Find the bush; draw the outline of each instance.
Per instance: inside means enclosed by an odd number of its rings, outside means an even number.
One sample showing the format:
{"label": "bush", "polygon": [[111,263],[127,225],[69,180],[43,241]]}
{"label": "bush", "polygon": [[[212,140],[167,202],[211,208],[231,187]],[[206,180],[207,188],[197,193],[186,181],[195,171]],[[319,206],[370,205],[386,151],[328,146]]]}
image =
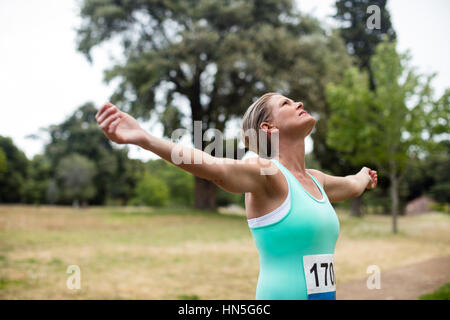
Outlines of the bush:
{"label": "bush", "polygon": [[143,177],[139,182],[136,188],[136,197],[130,200],[129,204],[133,205],[164,206],[167,205],[169,198],[169,189],[166,183],[162,180],[149,173],[145,173]]}
{"label": "bush", "polygon": [[423,295],[418,298],[421,300],[450,300],[450,283],[447,283],[442,286],[436,291],[432,293]]}
{"label": "bush", "polygon": [[445,213],[450,213],[450,204],[448,203],[431,203],[430,205],[430,209],[434,211],[437,211]]}
{"label": "bush", "polygon": [[165,182],[169,190],[170,204],[173,205],[192,206],[194,202],[194,181],[195,177],[191,173],[187,172],[176,166],[162,159],[158,159],[154,160],[149,160],[147,163],[148,169],[151,174],[152,175]]}

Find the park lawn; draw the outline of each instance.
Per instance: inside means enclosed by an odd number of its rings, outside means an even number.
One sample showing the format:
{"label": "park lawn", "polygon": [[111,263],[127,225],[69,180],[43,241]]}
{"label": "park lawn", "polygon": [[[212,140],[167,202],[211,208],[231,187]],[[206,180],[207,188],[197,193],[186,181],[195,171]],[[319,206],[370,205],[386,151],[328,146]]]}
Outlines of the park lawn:
{"label": "park lawn", "polygon": [[[0,299],[254,299],[259,269],[258,256],[245,216],[208,213],[187,209],[170,209],[95,207],[82,210],[75,210],[69,207],[47,206],[0,206]],[[378,265],[381,271],[450,254],[450,215],[435,213],[399,219],[399,234],[393,235],[391,231],[391,218],[387,216],[368,215],[361,219],[351,217],[344,211],[337,209],[341,230],[335,253],[335,272],[338,283],[367,277],[366,270],[369,265]],[[69,265],[78,265],[81,271],[81,290],[68,290],[66,283],[69,276],[66,272]]]}
{"label": "park lawn", "polygon": [[450,283],[447,283],[445,284],[435,291],[431,293],[423,295],[418,298],[421,300],[450,300]]}

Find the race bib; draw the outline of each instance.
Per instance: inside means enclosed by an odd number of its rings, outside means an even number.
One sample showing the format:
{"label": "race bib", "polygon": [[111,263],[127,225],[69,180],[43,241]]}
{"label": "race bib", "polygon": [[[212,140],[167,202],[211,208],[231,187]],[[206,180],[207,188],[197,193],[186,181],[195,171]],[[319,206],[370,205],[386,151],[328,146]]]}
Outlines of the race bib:
{"label": "race bib", "polygon": [[313,255],[303,256],[303,263],[307,289],[308,300],[335,300],[336,282],[334,271],[334,254],[322,254],[320,255]]}

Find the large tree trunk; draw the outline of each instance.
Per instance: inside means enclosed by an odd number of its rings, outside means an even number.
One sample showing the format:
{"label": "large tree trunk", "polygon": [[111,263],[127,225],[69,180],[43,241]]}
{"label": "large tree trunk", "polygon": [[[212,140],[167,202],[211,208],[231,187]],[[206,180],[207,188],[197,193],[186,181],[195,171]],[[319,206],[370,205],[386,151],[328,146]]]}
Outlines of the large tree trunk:
{"label": "large tree trunk", "polygon": [[395,171],[392,171],[390,175],[391,184],[390,188],[391,202],[392,204],[391,211],[393,219],[393,233],[397,233],[398,230],[397,225],[397,220],[399,207],[398,184],[398,178]]}
{"label": "large tree trunk", "polygon": [[217,185],[208,180],[203,179],[196,176],[195,179],[195,203],[194,205],[196,209],[209,210],[216,211],[216,199]]}
{"label": "large tree trunk", "polygon": [[[192,119],[192,130],[194,147],[204,152],[205,142],[203,140],[205,132],[208,129],[204,125],[209,123],[210,116],[209,111],[211,110],[204,110],[200,98],[201,92],[200,77],[202,70],[196,65],[193,83],[191,88],[190,97]],[[196,209],[216,211],[216,197],[217,185],[208,180],[195,176],[195,191],[194,189],[195,197],[194,206]],[[196,138],[196,130],[195,121],[201,121],[201,125],[199,129],[201,136]]]}
{"label": "large tree trunk", "polygon": [[362,216],[361,211],[361,196],[359,196],[359,197],[351,199],[351,216],[360,217]]}

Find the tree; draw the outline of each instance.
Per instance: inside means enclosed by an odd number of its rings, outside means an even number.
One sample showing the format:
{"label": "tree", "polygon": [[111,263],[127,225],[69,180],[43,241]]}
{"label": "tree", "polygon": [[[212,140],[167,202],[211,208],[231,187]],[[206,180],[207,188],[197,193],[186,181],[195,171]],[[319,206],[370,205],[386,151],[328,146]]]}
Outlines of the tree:
{"label": "tree", "polygon": [[[329,122],[329,133],[327,143],[335,148],[344,152],[346,159],[352,163],[361,165],[368,162],[376,164],[376,168],[387,174],[389,178],[393,220],[393,231],[397,233],[397,217],[399,209],[399,197],[398,192],[399,184],[405,177],[408,167],[419,154],[425,154],[439,149],[439,145],[432,138],[441,131],[432,125],[433,121],[440,123],[440,117],[446,114],[433,103],[430,83],[433,75],[424,78],[415,74],[414,70],[408,65],[410,58],[407,54],[397,54],[395,43],[383,42],[376,49],[376,53],[371,60],[371,66],[376,84],[376,90],[371,92],[367,76],[364,72],[360,73],[355,69],[351,69],[347,72],[343,82],[337,85],[329,85],[327,89],[328,100],[333,110],[333,115]],[[431,139],[423,139],[423,135],[428,135]],[[355,153],[348,153],[349,149]]]}
{"label": "tree", "polygon": [[[450,203],[450,140],[446,140],[441,143],[445,146],[443,152],[437,152],[429,155],[428,163],[429,165],[429,171],[433,179],[434,183],[428,192],[435,200],[441,203]],[[448,111],[446,115],[450,114]]]}
{"label": "tree", "polygon": [[7,159],[5,154],[1,148],[0,149],[0,179],[2,178],[4,173],[6,172],[7,168]]}
{"label": "tree", "polygon": [[[370,90],[375,90],[375,84],[371,67],[369,62],[375,51],[376,46],[384,39],[391,41],[396,40],[396,35],[391,23],[389,11],[386,6],[387,0],[358,0],[354,1],[344,0],[337,0],[335,4],[336,10],[335,19],[340,22],[339,33],[344,40],[347,48],[347,52],[354,58],[354,65],[358,66],[360,70],[368,72],[368,78],[370,86]],[[332,173],[344,175],[350,174],[360,169],[347,161],[342,160],[346,157],[328,146],[315,153],[317,158],[321,160],[323,166],[327,168],[335,163],[340,163],[340,167],[345,169],[336,168]],[[361,216],[361,208],[362,198],[359,197],[351,199],[351,214],[354,216]],[[364,163],[365,166],[373,167],[374,163]],[[378,187],[380,188],[384,187],[382,183]],[[328,125],[323,123],[321,124],[325,127]],[[376,22],[373,26],[371,22]]]}
{"label": "tree", "polygon": [[[346,44],[349,53],[357,58],[356,62],[360,69],[368,71],[371,91],[375,88],[375,84],[372,70],[370,66],[370,59],[375,53],[375,49],[378,44],[384,40],[394,41],[397,38],[390,19],[390,14],[386,6],[388,0],[337,0],[335,4],[337,11],[334,17],[341,22],[340,33]],[[372,14],[378,14],[378,9],[373,12],[367,9],[371,6],[376,6],[379,10],[379,17],[375,17],[379,20],[379,28],[367,28],[367,22]]]}
{"label": "tree", "polygon": [[60,124],[50,126],[47,130],[50,136],[50,141],[45,147],[45,155],[51,162],[51,177],[55,177],[55,169],[63,158],[71,153],[76,153],[83,156],[92,161],[96,167],[95,174],[93,180],[96,191],[92,202],[98,204],[104,204],[108,199],[116,198],[119,203],[126,203],[131,197],[138,180],[144,169],[141,160],[128,160],[128,148],[121,149],[113,148],[112,144],[99,129],[95,119],[95,116],[98,111],[92,103],[86,103],[80,107],[64,121]]}
{"label": "tree", "polygon": [[0,136],[0,203],[16,203],[21,202],[23,198],[24,186],[28,172],[28,160],[24,153],[18,148],[14,144],[11,138]]}
{"label": "tree", "polygon": [[24,196],[23,201],[27,203],[39,204],[47,202],[47,191],[49,187],[49,180],[51,177],[51,161],[44,155],[38,154],[33,157],[29,164],[28,176],[25,183],[24,192]]}
{"label": "tree", "polygon": [[[97,111],[95,107],[92,103],[86,103],[73,112],[69,117],[60,124],[50,126],[47,130],[50,136],[50,141],[45,147],[45,153],[51,161],[52,168],[56,168],[64,157],[71,153],[75,153],[84,156],[95,163],[97,168],[97,175],[93,178],[97,192],[93,202],[98,204],[104,203],[109,193],[109,189],[113,182],[114,176],[117,169],[117,162],[112,145],[110,142],[98,128],[95,118]],[[55,170],[52,170],[52,176],[55,177]]]}
{"label": "tree", "polygon": [[440,142],[443,146],[443,151],[430,153],[424,158],[418,158],[413,162],[404,178],[401,190],[404,190],[406,199],[408,201],[425,194],[432,197],[435,200],[441,203],[450,203],[450,187],[449,183],[450,179],[450,140],[445,140]]}
{"label": "tree", "polygon": [[146,169],[144,163],[138,159],[129,159],[126,150],[120,150],[116,153],[117,161],[117,169],[113,176],[110,187],[108,188],[109,192],[107,198],[108,203],[115,205],[125,205],[134,195],[135,189]]}
{"label": "tree", "polygon": [[96,172],[96,167],[94,163],[85,157],[75,153],[62,158],[56,170],[56,175],[59,182],[59,196],[65,201],[69,200],[75,204],[81,201],[85,202],[90,199],[95,195],[96,191],[95,187],[93,183],[93,178]]}
{"label": "tree", "polygon": [[[227,121],[239,119],[254,99],[268,91],[275,91],[303,99],[320,111],[324,104],[323,86],[342,69],[348,60],[341,40],[336,36],[329,36],[317,21],[294,11],[292,0],[254,0],[246,1],[192,0],[184,1],[170,0],[162,2],[150,0],[134,1],[113,0],[97,1],[84,0],[81,7],[82,24],[78,29],[78,49],[90,59],[91,49],[113,38],[121,40],[123,51],[123,63],[116,65],[106,72],[106,80],[118,79],[120,83],[111,100],[138,118],[146,119],[159,111],[166,137],[176,127],[180,126],[182,117],[189,116],[192,134],[195,121],[202,121],[202,134],[209,128],[215,128],[223,132]],[[209,181],[195,177],[195,208],[215,209],[216,186]],[[185,115],[180,106],[173,102],[177,97],[189,102],[190,115]],[[205,145],[203,141],[194,147],[204,150]],[[157,92],[162,92],[161,99],[157,99]]]}

